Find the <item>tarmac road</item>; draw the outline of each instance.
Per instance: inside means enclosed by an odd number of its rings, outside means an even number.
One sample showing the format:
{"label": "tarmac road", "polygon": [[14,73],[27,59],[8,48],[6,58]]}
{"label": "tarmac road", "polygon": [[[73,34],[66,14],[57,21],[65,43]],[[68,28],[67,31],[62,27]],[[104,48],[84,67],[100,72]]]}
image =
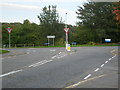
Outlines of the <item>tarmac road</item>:
{"label": "tarmac road", "polygon": [[2,77],[2,84],[3,88],[65,88],[63,89],[70,88],[118,88],[118,55],[117,51],[118,47],[77,47],[72,49],[70,52],[66,52],[64,48],[32,48],[8,49],[12,52],[11,53],[3,55],[2,63],[3,69],[2,67],[3,72],[0,76],[1,79]]}

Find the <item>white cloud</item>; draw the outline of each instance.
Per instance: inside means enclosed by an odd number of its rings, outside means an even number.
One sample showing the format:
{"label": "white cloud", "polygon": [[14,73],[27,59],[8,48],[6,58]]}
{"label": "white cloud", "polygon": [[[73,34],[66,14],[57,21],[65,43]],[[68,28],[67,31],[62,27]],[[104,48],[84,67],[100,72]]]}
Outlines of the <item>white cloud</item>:
{"label": "white cloud", "polygon": [[[16,15],[12,14],[11,15],[12,21],[17,21],[22,21],[22,19],[23,17],[23,21],[24,20],[24,19],[27,14],[31,14],[27,16],[29,16],[29,19],[32,18],[31,21],[36,22],[39,23],[38,22],[37,20],[35,21],[34,16],[35,18],[35,15],[39,14],[42,10],[43,6],[42,8],[34,5],[17,4],[9,3],[0,3],[0,5],[2,8],[3,9],[4,9],[5,12],[5,10],[9,11],[10,10],[11,11],[12,9],[12,13],[16,13],[16,11],[19,11],[19,14],[15,14]],[[65,13],[67,13],[67,18],[68,16],[67,22],[73,24],[74,24],[74,23],[76,20],[76,16],[75,11],[70,10],[62,8],[57,8],[57,10],[61,18],[62,17],[64,21],[65,19]],[[8,21],[11,22],[11,18],[9,21],[7,16],[6,15],[7,18],[4,17],[3,19],[4,21]],[[19,15],[20,14],[23,13],[24,13],[24,15],[22,14],[20,17],[21,17],[21,19],[19,18],[18,19]],[[17,20],[16,18],[15,18],[13,16],[17,17]],[[2,14],[7,15],[5,13]],[[14,18],[15,19],[14,20],[12,19]],[[3,8],[8,8],[6,9]],[[32,9],[32,13],[31,11]]]}
{"label": "white cloud", "polygon": [[36,6],[24,5],[17,4],[5,3],[0,3],[0,6],[5,7],[9,7],[10,8],[11,7],[16,8],[20,8],[33,9],[41,9],[41,7]]}
{"label": "white cloud", "polygon": [[86,0],[2,0],[2,2],[84,2]]}
{"label": "white cloud", "polygon": [[[23,5],[19,4],[5,3],[0,3],[0,6],[5,7],[17,9],[17,8],[21,9],[19,8],[24,9],[33,9],[38,10],[36,9],[41,10],[42,10],[42,8],[37,6],[29,5]],[[57,8],[57,11],[63,13],[67,13],[74,14],[75,12],[74,11],[61,8]]]}

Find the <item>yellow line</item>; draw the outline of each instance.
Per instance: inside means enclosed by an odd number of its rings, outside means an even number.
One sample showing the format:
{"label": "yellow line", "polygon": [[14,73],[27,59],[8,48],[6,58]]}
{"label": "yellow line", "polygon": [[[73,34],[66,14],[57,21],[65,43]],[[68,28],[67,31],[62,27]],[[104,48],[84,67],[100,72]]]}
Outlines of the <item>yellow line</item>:
{"label": "yellow line", "polygon": [[104,74],[99,76],[98,76],[91,78],[90,78],[86,80],[81,81],[75,84],[65,87],[66,88],[74,88],[75,87],[88,81],[96,79],[107,75],[108,74]]}
{"label": "yellow line", "polygon": [[113,55],[117,55],[117,48],[115,51],[115,49],[111,51],[110,51]]}

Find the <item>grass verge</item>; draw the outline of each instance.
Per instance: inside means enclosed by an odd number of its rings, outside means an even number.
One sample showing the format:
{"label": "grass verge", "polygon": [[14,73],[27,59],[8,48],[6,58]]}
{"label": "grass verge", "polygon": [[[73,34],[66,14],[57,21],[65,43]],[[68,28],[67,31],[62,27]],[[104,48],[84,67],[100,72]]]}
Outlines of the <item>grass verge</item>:
{"label": "grass verge", "polygon": [[0,54],[8,53],[10,51],[6,50],[0,50]]}

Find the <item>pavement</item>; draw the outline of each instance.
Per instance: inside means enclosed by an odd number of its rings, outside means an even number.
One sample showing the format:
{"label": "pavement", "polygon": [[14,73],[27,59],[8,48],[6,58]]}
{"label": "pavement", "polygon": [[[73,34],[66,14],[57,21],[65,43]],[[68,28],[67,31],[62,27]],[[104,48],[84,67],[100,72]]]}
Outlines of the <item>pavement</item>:
{"label": "pavement", "polygon": [[118,47],[75,47],[69,52],[66,51],[65,48],[21,48],[9,49],[11,53],[5,54],[2,57],[2,73],[0,76],[1,79],[2,77],[2,87],[5,88],[63,88],[61,89],[73,88],[113,88],[117,89],[118,87]]}

